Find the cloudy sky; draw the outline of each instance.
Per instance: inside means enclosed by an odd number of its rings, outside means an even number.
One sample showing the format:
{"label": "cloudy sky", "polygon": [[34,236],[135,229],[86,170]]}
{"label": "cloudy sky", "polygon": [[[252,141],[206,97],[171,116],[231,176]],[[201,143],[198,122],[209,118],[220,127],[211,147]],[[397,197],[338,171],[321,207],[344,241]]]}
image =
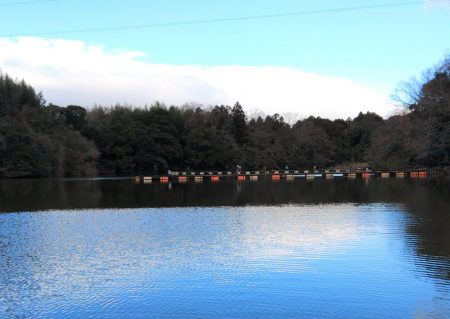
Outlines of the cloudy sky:
{"label": "cloudy sky", "polygon": [[[334,118],[354,117],[360,111],[374,111],[386,117],[395,110],[388,97],[397,83],[419,74],[424,69],[439,61],[450,47],[450,1],[391,1],[371,0],[317,1],[279,0],[155,1],[133,0],[128,1],[110,0],[85,1],[65,0],[20,1],[0,0],[0,70],[14,77],[22,78],[43,92],[47,100],[60,105],[77,104],[87,107],[97,104],[110,105],[117,103],[140,105],[158,100],[169,104],[198,103],[205,104],[233,104],[238,100],[250,114],[255,108],[267,114],[280,113],[296,113],[301,117],[312,115]],[[256,16],[260,18],[214,22],[205,20]]]}

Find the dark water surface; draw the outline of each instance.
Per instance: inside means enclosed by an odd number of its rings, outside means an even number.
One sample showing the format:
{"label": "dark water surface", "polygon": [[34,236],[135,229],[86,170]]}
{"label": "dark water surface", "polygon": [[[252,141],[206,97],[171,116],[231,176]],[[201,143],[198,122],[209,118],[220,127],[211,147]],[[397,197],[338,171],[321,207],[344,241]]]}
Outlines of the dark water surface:
{"label": "dark water surface", "polygon": [[0,180],[0,217],[0,318],[385,318],[450,318],[450,188],[447,180],[372,179],[368,181],[336,179],[328,180],[281,182],[264,181],[252,182],[223,181],[219,183],[135,185],[131,180]]}

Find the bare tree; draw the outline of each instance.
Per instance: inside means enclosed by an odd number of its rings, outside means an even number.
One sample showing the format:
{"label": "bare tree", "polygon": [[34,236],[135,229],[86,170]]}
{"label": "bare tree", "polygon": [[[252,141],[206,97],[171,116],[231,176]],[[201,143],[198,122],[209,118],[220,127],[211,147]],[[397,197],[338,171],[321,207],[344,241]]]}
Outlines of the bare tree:
{"label": "bare tree", "polygon": [[393,94],[391,95],[391,99],[399,106],[411,108],[419,103],[423,95],[422,89],[425,83],[429,82],[432,79],[436,69],[429,69],[424,71],[420,77],[421,78],[413,77],[408,81],[404,81],[400,82],[394,90]]}
{"label": "bare tree", "polygon": [[301,117],[298,113],[290,112],[285,112],[287,113],[283,113],[282,116],[284,118],[285,122],[291,126],[292,126],[298,121],[302,118]]}
{"label": "bare tree", "polygon": [[424,85],[429,82],[434,78],[437,73],[450,73],[450,53],[446,53],[444,59],[439,63],[433,67],[428,69],[423,72],[419,78],[414,77],[407,81],[400,82],[394,90],[393,94],[391,95],[391,99],[399,106],[408,108],[413,109],[417,107],[423,97],[424,92],[423,91]]}

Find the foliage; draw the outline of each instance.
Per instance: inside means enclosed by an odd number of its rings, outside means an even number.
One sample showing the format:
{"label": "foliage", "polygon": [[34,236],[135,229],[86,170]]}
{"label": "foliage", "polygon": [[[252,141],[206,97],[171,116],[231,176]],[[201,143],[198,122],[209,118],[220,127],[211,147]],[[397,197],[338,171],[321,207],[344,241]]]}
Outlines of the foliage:
{"label": "foliage", "polygon": [[389,119],[375,130],[371,147],[371,159],[376,167],[406,167],[425,166],[442,167],[450,165],[450,55],[445,60],[433,69],[427,71],[422,84],[418,86],[419,81],[414,79],[409,83],[402,83],[401,88],[403,95],[409,97],[404,105],[411,113],[398,117]]}
{"label": "foliage", "polygon": [[71,105],[64,107],[46,103],[41,95],[23,81],[17,81],[0,74],[0,177],[26,177],[154,174],[169,170],[235,170],[238,165],[245,169],[282,169],[286,168],[308,169],[315,167],[326,168],[349,162],[369,162],[375,169],[403,169],[421,166],[450,166],[450,59],[448,58],[431,72],[427,72],[426,80],[400,84],[404,105],[409,112],[385,120],[375,113],[361,113],[353,119],[333,121],[317,117],[311,117],[298,121],[291,126],[278,114],[248,120],[239,102],[232,107],[223,105],[204,108],[195,105],[175,106],[168,107],[160,103],[145,108],[134,108],[118,105],[112,108],[96,107],[87,110],[81,106]]}
{"label": "foliage", "polygon": [[[56,106],[51,104],[46,106],[41,94],[36,94],[33,88],[23,82],[14,81],[6,75],[0,75],[0,177],[37,177],[60,176],[92,176],[96,174],[96,163],[98,152],[94,143],[89,141],[77,130],[82,126],[72,127],[71,119],[67,115],[70,109]],[[82,119],[78,122],[81,125]]]}

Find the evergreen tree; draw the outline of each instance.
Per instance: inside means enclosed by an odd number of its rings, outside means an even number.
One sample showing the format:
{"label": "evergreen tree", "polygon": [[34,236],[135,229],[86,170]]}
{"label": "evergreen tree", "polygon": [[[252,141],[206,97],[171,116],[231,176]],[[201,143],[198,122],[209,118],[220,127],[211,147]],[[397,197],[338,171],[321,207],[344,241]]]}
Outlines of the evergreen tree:
{"label": "evergreen tree", "polygon": [[236,102],[231,111],[232,115],[232,119],[234,135],[237,143],[239,144],[243,144],[246,142],[248,134],[247,127],[247,121],[246,116],[242,107],[239,103],[240,102]]}

